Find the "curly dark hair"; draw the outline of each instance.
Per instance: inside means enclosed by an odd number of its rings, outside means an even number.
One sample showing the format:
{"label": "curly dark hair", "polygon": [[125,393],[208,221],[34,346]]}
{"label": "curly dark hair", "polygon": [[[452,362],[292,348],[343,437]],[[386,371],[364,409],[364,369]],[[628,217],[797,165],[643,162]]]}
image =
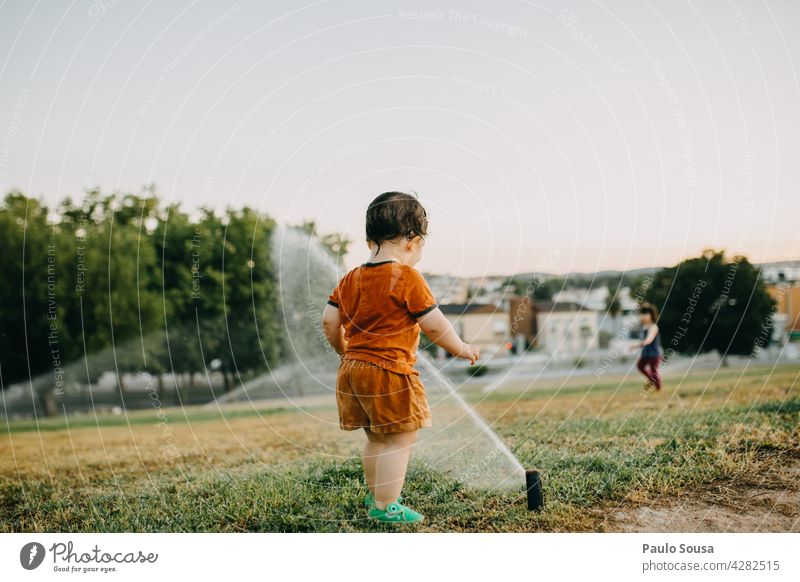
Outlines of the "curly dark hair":
{"label": "curly dark hair", "polygon": [[401,236],[409,240],[417,236],[426,236],[428,225],[427,212],[415,196],[401,192],[385,192],[374,199],[368,207],[366,214],[366,239],[377,244],[379,250],[382,241],[393,240]]}

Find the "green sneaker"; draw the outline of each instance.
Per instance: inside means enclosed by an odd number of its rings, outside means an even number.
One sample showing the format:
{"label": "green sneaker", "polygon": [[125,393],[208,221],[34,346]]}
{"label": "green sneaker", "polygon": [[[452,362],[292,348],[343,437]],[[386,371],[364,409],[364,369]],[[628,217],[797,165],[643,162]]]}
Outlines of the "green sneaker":
{"label": "green sneaker", "polygon": [[416,523],[424,521],[424,516],[417,512],[397,502],[386,505],[385,511],[374,507],[367,512],[370,517],[382,522],[397,523]]}
{"label": "green sneaker", "polygon": [[[370,492],[368,492],[364,500],[364,505],[367,509],[371,509],[375,507],[375,502],[374,495]],[[398,504],[402,502],[402,496],[399,496],[397,500]]]}

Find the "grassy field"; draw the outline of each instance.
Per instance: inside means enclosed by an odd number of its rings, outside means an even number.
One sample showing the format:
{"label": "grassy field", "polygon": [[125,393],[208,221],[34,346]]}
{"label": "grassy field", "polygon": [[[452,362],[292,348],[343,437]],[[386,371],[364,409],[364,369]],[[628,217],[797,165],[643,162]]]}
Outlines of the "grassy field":
{"label": "grassy field", "polygon": [[[800,531],[800,405],[799,366],[788,367],[708,370],[669,378],[662,393],[643,394],[639,377],[607,378],[596,384],[587,379],[512,383],[486,397],[474,392],[470,398],[526,467],[537,467],[543,472],[545,511],[533,513],[526,511],[522,492],[475,491],[434,472],[413,466],[403,496],[429,519],[422,525],[400,527],[412,531],[641,531],[646,529],[727,530],[726,523],[739,523],[747,531]],[[390,531],[394,528],[369,522],[360,505],[366,491],[357,454],[362,436],[337,429],[335,408],[313,399],[299,411],[289,405],[229,408],[222,411],[198,407],[141,410],[127,415],[0,423],[0,531],[118,532],[134,531]],[[728,522],[715,521],[713,515],[728,515]],[[679,514],[685,521],[668,521]]]}

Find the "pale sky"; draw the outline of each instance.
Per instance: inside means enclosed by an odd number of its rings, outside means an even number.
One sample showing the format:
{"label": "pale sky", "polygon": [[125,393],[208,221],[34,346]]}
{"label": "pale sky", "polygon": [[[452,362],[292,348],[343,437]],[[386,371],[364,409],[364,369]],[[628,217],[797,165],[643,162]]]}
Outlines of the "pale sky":
{"label": "pale sky", "polygon": [[785,1],[498,2],[249,2],[11,1],[0,2],[0,192],[16,188],[52,202],[94,183],[106,191],[137,191],[151,182],[166,201],[181,201],[185,208],[251,205],[283,222],[317,221],[322,232],[343,232],[356,241],[346,263],[351,266],[367,258],[363,238],[365,207],[374,196],[386,190],[416,191],[430,213],[431,229],[420,270],[470,276],[540,270],[557,273],[669,265],[711,246],[744,253],[754,262],[800,258],[800,3]]}

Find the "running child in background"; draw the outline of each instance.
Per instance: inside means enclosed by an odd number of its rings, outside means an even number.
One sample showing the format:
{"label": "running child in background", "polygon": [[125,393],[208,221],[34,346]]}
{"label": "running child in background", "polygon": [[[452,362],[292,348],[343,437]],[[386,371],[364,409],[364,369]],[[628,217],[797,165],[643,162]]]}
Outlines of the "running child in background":
{"label": "running child in background", "polygon": [[418,429],[431,426],[431,415],[424,387],[414,367],[421,329],[429,339],[455,356],[475,363],[479,356],[478,348],[462,341],[441,311],[424,278],[414,267],[421,258],[428,225],[426,210],[413,195],[397,192],[387,192],[374,199],[366,211],[366,240],[371,253],[369,260],[343,276],[329,297],[322,319],[323,327],[327,339],[342,359],[337,373],[336,392],[340,428],[344,430],[363,429],[367,439],[362,457],[365,477],[369,490],[364,502],[370,517],[383,522],[420,522],[424,516],[402,504],[400,495],[405,479],[411,448],[416,441]]}
{"label": "running child in background", "polygon": [[642,334],[643,340],[639,345],[641,352],[637,364],[639,371],[646,377],[645,390],[653,388],[660,391],[662,383],[659,368],[663,353],[658,325],[656,323],[658,313],[656,307],[649,304],[644,304],[639,308],[640,321],[643,329]]}

